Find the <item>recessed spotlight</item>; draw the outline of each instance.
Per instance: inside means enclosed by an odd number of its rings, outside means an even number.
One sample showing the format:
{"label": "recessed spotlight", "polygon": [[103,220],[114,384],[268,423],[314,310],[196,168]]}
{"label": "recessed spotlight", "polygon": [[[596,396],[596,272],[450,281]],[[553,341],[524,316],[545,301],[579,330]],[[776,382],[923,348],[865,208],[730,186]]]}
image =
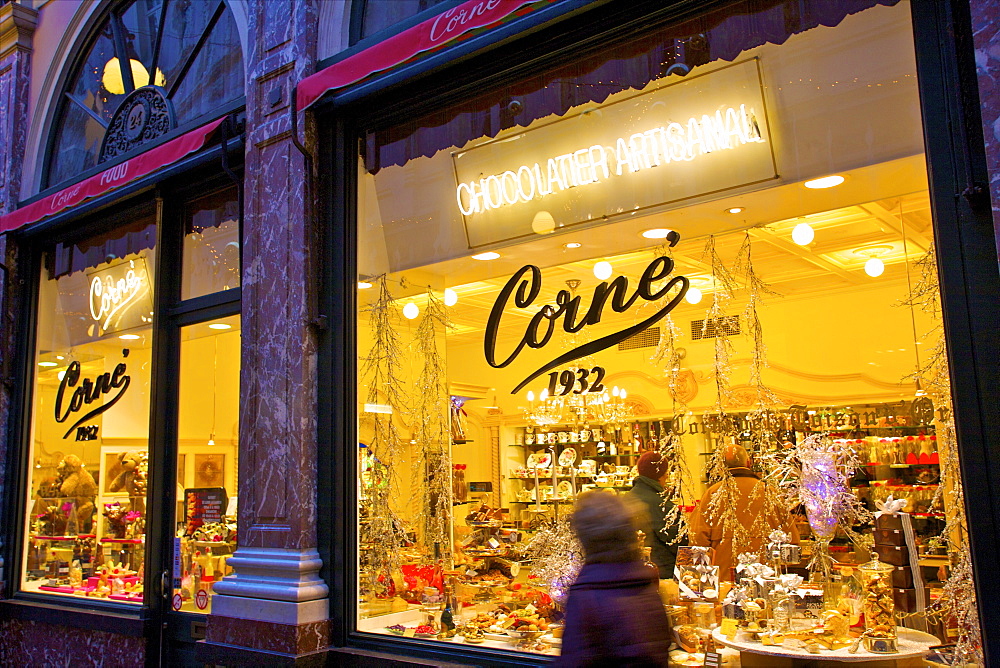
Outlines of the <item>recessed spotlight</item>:
{"label": "recessed spotlight", "polygon": [[444,302],[446,306],[453,306],[457,303],[458,299],[458,295],[454,290],[450,288],[446,288],[444,291]]}
{"label": "recessed spotlight", "polygon": [[687,291],[685,295],[685,300],[692,305],[697,304],[701,301],[703,295],[701,290],[697,288],[692,286]]}
{"label": "recessed spotlight", "polygon": [[66,358],[62,355],[57,355],[54,357],[58,360],[63,360]]}
{"label": "recessed spotlight", "polygon": [[38,362],[38,366],[43,367],[54,367],[59,365],[55,362],[49,361],[40,361],[42,362]]}
{"label": "recessed spotlight", "polygon": [[654,228],[645,230],[640,234],[645,238],[650,239],[664,239],[670,234],[671,230],[663,228]]}
{"label": "recessed spotlight", "polygon": [[804,182],[804,187],[812,189],[822,189],[834,187],[842,184],[845,180],[844,176],[836,175],[830,175],[828,176],[822,177]]}
{"label": "recessed spotlight", "polygon": [[805,246],[812,242],[815,236],[813,228],[807,223],[800,223],[792,230],[792,239],[797,245]]}
{"label": "recessed spotlight", "polygon": [[123,334],[118,337],[118,338],[122,340],[137,340],[141,338],[139,335],[133,334]]}
{"label": "recessed spotlight", "polygon": [[471,256],[473,259],[483,261],[494,260],[500,258],[500,254],[492,251],[488,251]]}
{"label": "recessed spotlight", "polygon": [[366,281],[358,281],[357,285],[358,289],[369,289],[373,287],[373,283]]}
{"label": "recessed spotlight", "polygon": [[212,323],[207,326],[211,329],[216,330],[226,330],[231,329],[231,325],[224,323]]}
{"label": "recessed spotlight", "polygon": [[416,304],[412,302],[408,302],[403,308],[402,312],[403,312],[404,317],[411,320],[415,318],[419,315],[419,308]]}
{"label": "recessed spotlight", "polygon": [[609,279],[613,272],[613,267],[608,261],[599,261],[594,265],[593,270],[595,277],[603,281]]}
{"label": "recessed spotlight", "polygon": [[742,207],[732,207],[728,209],[727,208],[727,212],[731,214],[737,214],[742,213],[745,209]]}
{"label": "recessed spotlight", "polygon": [[582,247],[582,243],[578,242],[569,242],[565,244],[564,243],[564,248],[567,249],[574,249]]}

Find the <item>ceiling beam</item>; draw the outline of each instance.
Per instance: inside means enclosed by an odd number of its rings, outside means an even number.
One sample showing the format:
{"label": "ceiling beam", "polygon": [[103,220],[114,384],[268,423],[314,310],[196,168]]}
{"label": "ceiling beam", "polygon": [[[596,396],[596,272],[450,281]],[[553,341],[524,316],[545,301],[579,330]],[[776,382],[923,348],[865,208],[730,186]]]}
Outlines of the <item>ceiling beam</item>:
{"label": "ceiling beam", "polygon": [[[859,208],[878,220],[882,224],[901,237],[904,237],[904,231],[899,217],[879,203],[873,202],[865,204],[858,205]],[[912,243],[916,247],[923,253],[927,252],[932,242],[908,225],[911,229],[905,231],[905,238],[908,245]]]}
{"label": "ceiling beam", "polygon": [[753,238],[759,239],[795,256],[800,259],[837,276],[853,284],[860,284],[868,282],[860,273],[847,271],[838,265],[822,257],[805,250],[807,247],[800,246],[764,227],[758,227],[747,230]]}

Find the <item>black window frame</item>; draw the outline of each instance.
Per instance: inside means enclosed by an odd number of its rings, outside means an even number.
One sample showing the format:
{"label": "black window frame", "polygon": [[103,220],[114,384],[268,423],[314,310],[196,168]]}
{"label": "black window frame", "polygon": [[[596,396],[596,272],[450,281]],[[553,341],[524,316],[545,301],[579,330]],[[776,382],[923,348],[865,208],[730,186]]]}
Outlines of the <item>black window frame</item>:
{"label": "black window frame", "polygon": [[[224,164],[216,151],[206,149],[182,170],[165,176],[135,193],[117,198],[99,208],[89,208],[8,233],[8,247],[15,245],[19,259],[17,273],[20,286],[13,307],[25,315],[14,329],[15,343],[9,382],[11,398],[4,464],[8,482],[3,491],[3,525],[11,528],[0,551],[5,566],[0,584],[0,616],[53,623],[53,611],[58,611],[61,625],[147,638],[147,658],[159,656],[159,664],[171,658],[162,653],[184,651],[184,643],[193,643],[192,631],[206,616],[172,611],[169,604],[169,588],[164,596],[158,574],[169,569],[173,551],[180,345],[180,330],[187,325],[241,313],[242,287],[181,300],[181,271],[183,250],[185,205],[197,198],[231,188],[240,203],[240,226],[242,247],[242,140],[220,151],[228,156]],[[80,239],[130,222],[127,214],[139,207],[154,207],[157,227],[152,356],[150,383],[147,509],[144,602],[140,605],[22,591],[20,585],[23,574],[23,544],[27,528],[24,521],[29,485],[29,460],[38,297],[43,253],[55,243]]]}
{"label": "black window frame", "polygon": [[[319,309],[332,326],[321,333],[319,368],[319,549],[325,563],[321,573],[331,590],[331,642],[335,646],[489,665],[541,665],[549,659],[487,649],[378,636],[357,631],[356,586],[356,414],[357,159],[362,129],[418,116],[486,88],[519,78],[608,43],[724,6],[726,2],[636,0],[630,3],[575,3],[571,0],[474,37],[458,45],[329,95],[316,106],[319,129],[319,175],[322,284]],[[989,575],[1000,570],[1000,459],[990,455],[1000,451],[1000,411],[988,408],[991,389],[1000,385],[1000,330],[996,300],[1000,284],[989,198],[964,197],[970,187],[989,183],[983,141],[969,7],[960,0],[912,0],[911,6],[935,239],[938,257],[968,519],[986,661],[1000,656],[1000,637],[991,637],[987,630],[1000,627],[1000,608],[992,604],[1000,594],[1000,583]]]}

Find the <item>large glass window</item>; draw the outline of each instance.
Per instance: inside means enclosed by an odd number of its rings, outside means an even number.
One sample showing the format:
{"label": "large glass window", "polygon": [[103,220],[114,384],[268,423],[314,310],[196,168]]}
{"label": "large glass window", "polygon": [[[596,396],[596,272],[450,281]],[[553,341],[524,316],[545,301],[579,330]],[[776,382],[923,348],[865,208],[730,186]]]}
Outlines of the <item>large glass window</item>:
{"label": "large glass window", "polygon": [[37,332],[33,369],[35,377],[30,450],[30,476],[22,586],[24,590],[142,604],[144,585],[143,571],[149,453],[149,419],[152,343],[155,222],[150,211],[130,224],[111,233],[74,243],[58,244],[44,255],[44,270],[40,281]]}
{"label": "large glass window", "polygon": [[98,164],[106,130],[121,102],[136,89],[149,85],[162,92],[172,108],[170,127],[187,125],[228,103],[235,102],[243,96],[243,64],[239,38],[234,21],[223,0],[135,0],[113,9],[99,28],[59,102],[59,117],[49,155],[48,184],[53,185],[72,178]]}
{"label": "large glass window", "polygon": [[[959,485],[943,335],[908,3],[780,3],[762,12],[752,3],[737,5],[395,126],[370,128],[360,144],[358,204],[358,630],[558,655],[568,590],[586,559],[566,520],[579,494],[594,488],[659,499],[647,507],[645,542],[681,645],[694,652],[722,614],[738,626],[775,608],[746,575],[776,568],[804,578],[793,593],[792,630],[811,629],[817,605],[857,624],[867,596],[895,598],[895,623],[867,611],[876,638],[902,624],[897,636],[931,644],[949,639],[948,604],[961,581],[963,508],[950,491]],[[873,550],[895,575],[891,588],[864,575]],[[747,514],[744,482],[763,509]],[[765,599],[756,612],[741,602]]]}

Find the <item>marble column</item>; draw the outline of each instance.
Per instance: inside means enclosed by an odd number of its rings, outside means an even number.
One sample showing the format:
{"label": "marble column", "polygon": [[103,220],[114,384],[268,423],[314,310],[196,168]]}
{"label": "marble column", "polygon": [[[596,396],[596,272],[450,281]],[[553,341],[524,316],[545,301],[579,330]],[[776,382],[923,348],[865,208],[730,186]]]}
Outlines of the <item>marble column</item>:
{"label": "marble column", "polygon": [[986,155],[989,172],[989,186],[992,206],[995,234],[997,238],[998,256],[1000,261],[1000,7],[995,0],[971,0],[970,5],[975,51],[975,58]]}
{"label": "marble column", "polygon": [[[24,152],[29,123],[28,106],[32,42],[38,12],[22,4],[0,4],[0,215],[16,209],[19,197]],[[13,349],[12,326],[16,321],[14,312],[9,311],[0,314],[0,375],[6,378]],[[5,296],[3,303],[6,308],[13,300],[10,289],[15,283],[9,279],[8,271],[14,271],[15,248],[10,248],[5,237],[0,240],[0,261],[6,269],[0,270],[0,294]],[[7,425],[11,398],[6,384],[0,382],[0,463],[6,462]],[[6,485],[17,480],[16,476],[8,475],[0,465],[0,505],[5,497]],[[0,581],[3,580],[5,565],[0,555]],[[0,532],[0,548],[6,536]]]}
{"label": "marble column", "polygon": [[[294,144],[291,132],[290,102],[297,81],[314,71],[318,22],[315,0],[258,0],[249,4],[246,68],[247,136],[244,179],[245,195],[244,218],[240,451],[238,491],[239,549],[229,561],[235,572],[217,584],[206,631],[206,649],[239,648],[294,657],[324,649],[329,643],[328,588],[318,574],[322,563],[317,551],[316,404],[316,344],[311,324],[316,283],[312,243],[313,203],[307,159]],[[299,141],[314,147],[314,136],[300,124]]]}

